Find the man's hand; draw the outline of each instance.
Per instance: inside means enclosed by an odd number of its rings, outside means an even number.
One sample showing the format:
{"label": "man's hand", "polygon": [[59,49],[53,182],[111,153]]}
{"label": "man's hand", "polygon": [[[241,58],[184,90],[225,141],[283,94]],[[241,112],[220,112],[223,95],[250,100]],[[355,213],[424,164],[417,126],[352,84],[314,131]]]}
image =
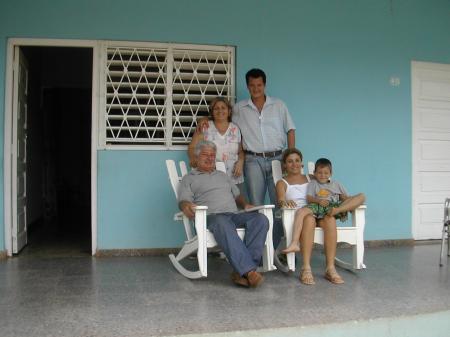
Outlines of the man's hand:
{"label": "man's hand", "polygon": [[245,210],[255,207],[255,206],[249,203],[246,203],[244,207]]}
{"label": "man's hand", "polygon": [[186,201],[182,201],[180,204],[180,208],[183,213],[190,219],[193,219],[195,215],[195,209],[197,205],[191,202]]}
{"label": "man's hand", "polygon": [[196,131],[200,133],[204,133],[202,132],[209,127],[209,122],[208,124],[209,119],[206,117],[201,117],[197,122],[197,126]]}

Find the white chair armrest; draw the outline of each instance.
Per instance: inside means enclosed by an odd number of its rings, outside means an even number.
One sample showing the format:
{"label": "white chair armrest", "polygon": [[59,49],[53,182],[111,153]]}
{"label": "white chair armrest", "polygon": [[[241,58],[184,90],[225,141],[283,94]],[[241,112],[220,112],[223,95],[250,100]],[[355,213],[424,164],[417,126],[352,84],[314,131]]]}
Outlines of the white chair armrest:
{"label": "white chair armrest", "polygon": [[[282,208],[281,211],[282,221],[286,242],[285,242],[287,247],[290,244],[292,240],[294,224],[295,214],[297,210],[298,209],[290,208]],[[288,253],[286,257],[287,257],[287,269],[290,270],[294,271],[295,269],[295,253]]]}
{"label": "white chair armrest", "polygon": [[274,261],[273,233],[273,213],[274,205],[261,205],[263,206],[258,206],[247,209],[246,212],[257,211],[262,214],[266,216],[269,222],[269,226],[266,237],[265,246],[263,253],[263,270],[268,271],[277,269],[276,268],[273,263]]}
{"label": "white chair armrest", "polygon": [[208,206],[197,205],[195,208],[196,212],[198,210],[207,210],[208,208]]}
{"label": "white chair armrest", "polygon": [[286,239],[286,245],[290,244],[292,240],[292,236],[294,224],[294,221],[296,210],[295,208],[283,208],[281,209],[282,213],[282,221],[284,232]]}
{"label": "white chair armrest", "polygon": [[197,235],[198,244],[197,257],[199,265],[199,269],[203,276],[207,277],[207,228],[206,219],[208,206],[195,206],[195,227]]}
{"label": "white chair armrest", "polygon": [[258,211],[264,209],[272,209],[276,207],[273,205],[260,205],[262,206],[257,206],[247,209],[239,211],[240,212],[247,212]]}
{"label": "white chair armrest", "polygon": [[362,229],[362,231],[364,231],[365,221],[365,212],[367,208],[367,206],[365,205],[361,205],[353,211],[351,212],[352,214],[352,226],[354,227],[358,227]]}
{"label": "white chair armrest", "polygon": [[[185,215],[184,214],[181,210],[180,212],[175,213],[174,216],[174,220],[178,221],[182,220]],[[200,210],[207,210],[208,207],[206,206],[196,206],[196,211],[197,209]]]}

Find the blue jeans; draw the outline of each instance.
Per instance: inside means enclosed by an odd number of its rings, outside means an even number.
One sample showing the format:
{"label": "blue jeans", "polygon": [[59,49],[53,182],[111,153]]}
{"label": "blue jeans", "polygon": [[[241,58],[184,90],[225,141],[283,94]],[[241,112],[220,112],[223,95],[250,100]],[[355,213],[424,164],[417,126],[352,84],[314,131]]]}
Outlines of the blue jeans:
{"label": "blue jeans", "polygon": [[[233,269],[241,275],[243,275],[251,270],[255,270],[260,263],[269,225],[268,219],[262,214],[255,212],[245,212],[241,213],[228,213],[212,214],[207,216],[207,227],[213,234],[218,244],[222,249]],[[246,229],[244,241],[239,238],[236,228],[243,227]]]}
{"label": "blue jeans", "polygon": [[268,190],[270,201],[271,203],[276,205],[276,196],[275,185],[273,181],[272,170],[272,160],[281,160],[282,156],[281,154],[275,157],[270,158],[266,158],[253,155],[247,153],[245,159],[244,171],[246,184],[247,184],[247,191],[250,203],[256,206],[263,205],[265,200],[266,192]]}
{"label": "blue jeans", "polygon": [[[249,201],[253,205],[257,206],[265,204],[266,191],[268,191],[271,204],[277,205],[276,192],[272,174],[272,161],[277,160],[281,161],[282,157],[282,154],[271,158],[266,158],[246,153],[244,169],[245,179]],[[281,220],[277,218],[274,218],[273,231],[273,236],[274,248],[277,247],[283,235],[283,230]]]}

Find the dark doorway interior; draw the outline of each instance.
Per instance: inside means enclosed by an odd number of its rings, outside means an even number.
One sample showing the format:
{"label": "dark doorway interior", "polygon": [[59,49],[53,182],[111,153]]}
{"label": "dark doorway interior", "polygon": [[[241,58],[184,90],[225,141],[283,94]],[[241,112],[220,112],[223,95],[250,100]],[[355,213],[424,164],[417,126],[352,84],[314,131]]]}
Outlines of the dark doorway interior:
{"label": "dark doorway interior", "polygon": [[29,95],[27,153],[27,206],[28,244],[20,255],[53,257],[54,256],[73,256],[90,254],[91,244],[91,148],[92,48],[22,47],[29,64]]}

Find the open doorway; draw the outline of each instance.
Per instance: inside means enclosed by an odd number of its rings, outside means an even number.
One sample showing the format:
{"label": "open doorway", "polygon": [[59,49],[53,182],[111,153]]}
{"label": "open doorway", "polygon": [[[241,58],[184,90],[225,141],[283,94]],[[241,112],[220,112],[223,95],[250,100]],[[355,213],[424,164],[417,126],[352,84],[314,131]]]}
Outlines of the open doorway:
{"label": "open doorway", "polygon": [[26,211],[27,243],[20,255],[66,256],[89,255],[91,251],[91,164],[92,93],[93,53],[92,48],[52,47],[32,47],[20,47],[28,65],[28,95],[26,151]]}

